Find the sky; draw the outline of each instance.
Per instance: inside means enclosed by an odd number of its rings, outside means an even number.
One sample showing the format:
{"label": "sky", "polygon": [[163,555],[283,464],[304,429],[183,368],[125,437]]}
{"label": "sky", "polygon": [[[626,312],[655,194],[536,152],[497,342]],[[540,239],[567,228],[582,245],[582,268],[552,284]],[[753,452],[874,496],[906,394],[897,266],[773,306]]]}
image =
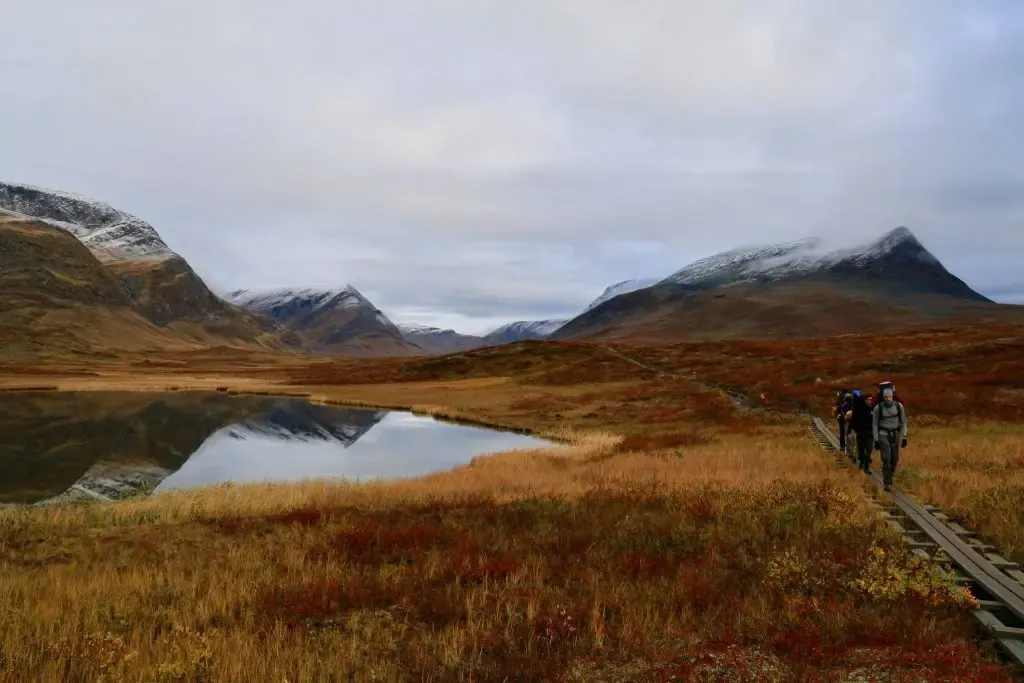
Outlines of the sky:
{"label": "sky", "polygon": [[1017,0],[637,0],[294,0],[289,4],[264,0],[6,0],[0,19],[0,178],[87,194],[145,219],[219,293],[238,288],[354,285],[393,319],[481,333],[509,320],[570,317],[616,281],[667,275],[698,258],[733,247],[822,235],[868,239],[904,224],[954,272],[978,290],[1002,301],[1024,302],[1024,2]]}

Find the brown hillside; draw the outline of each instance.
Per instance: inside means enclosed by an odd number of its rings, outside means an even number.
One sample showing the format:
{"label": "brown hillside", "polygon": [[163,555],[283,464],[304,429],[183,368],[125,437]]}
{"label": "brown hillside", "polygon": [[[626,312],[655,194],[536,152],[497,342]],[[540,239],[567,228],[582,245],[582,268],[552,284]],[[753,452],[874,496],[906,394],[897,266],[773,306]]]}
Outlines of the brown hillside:
{"label": "brown hillside", "polygon": [[899,283],[836,278],[793,282],[732,284],[705,290],[694,290],[672,285],[655,287],[622,296],[578,317],[556,332],[552,338],[603,341],[631,341],[660,343],[684,340],[721,339],[805,339],[876,330],[908,331],[950,326],[1024,322],[1024,307],[971,300],[918,291],[901,291]]}
{"label": "brown hillside", "polygon": [[158,261],[135,261],[111,260],[104,264],[118,278],[125,291],[141,314],[160,327],[168,327],[177,334],[210,343],[254,343],[272,348],[296,348],[302,345],[301,340],[294,334],[279,328],[263,316],[251,314],[218,298],[180,256]]}
{"label": "brown hillside", "polygon": [[[249,344],[255,341],[271,346],[282,346],[281,335],[273,331],[270,322],[257,323],[253,317],[221,302],[228,310],[219,316],[203,317],[201,303],[190,311],[166,310],[168,325],[158,325],[145,314],[154,314],[147,291],[178,288],[182,302],[196,299],[189,289],[189,272],[159,263],[137,264],[136,272],[126,273],[127,265],[102,264],[92,252],[67,231],[23,217],[0,214],[0,353],[7,358],[75,354],[193,348],[200,344]],[[130,280],[141,284],[134,293],[126,283]]]}

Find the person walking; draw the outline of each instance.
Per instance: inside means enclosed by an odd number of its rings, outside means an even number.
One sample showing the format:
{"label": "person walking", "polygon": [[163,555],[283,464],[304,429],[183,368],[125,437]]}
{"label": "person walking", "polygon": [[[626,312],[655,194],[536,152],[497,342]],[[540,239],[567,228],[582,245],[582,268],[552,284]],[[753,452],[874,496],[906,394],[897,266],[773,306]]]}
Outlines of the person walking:
{"label": "person walking", "polygon": [[892,491],[893,476],[898,466],[900,449],[907,447],[908,428],[905,407],[896,397],[894,384],[890,381],[879,383],[880,394],[872,413],[872,432],[874,445],[879,451],[883,469],[883,483],[885,491]]}
{"label": "person walking", "polygon": [[868,399],[859,390],[855,390],[853,394],[852,415],[850,422],[850,431],[855,434],[856,452],[856,462],[860,471],[870,475],[871,455],[873,451],[873,411]]}
{"label": "person walking", "polygon": [[851,390],[841,389],[837,402],[836,417],[838,422],[838,426],[840,446],[840,451],[846,454],[847,418],[847,412],[851,409],[852,395]]}

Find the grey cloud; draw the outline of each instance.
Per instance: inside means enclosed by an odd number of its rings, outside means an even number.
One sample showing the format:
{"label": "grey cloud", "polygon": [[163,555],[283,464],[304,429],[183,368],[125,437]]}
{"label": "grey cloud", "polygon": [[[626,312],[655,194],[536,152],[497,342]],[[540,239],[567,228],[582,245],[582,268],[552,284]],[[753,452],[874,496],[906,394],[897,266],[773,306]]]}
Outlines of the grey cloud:
{"label": "grey cloud", "polygon": [[733,246],[823,234],[854,240],[906,224],[955,272],[985,291],[1012,291],[1024,249],[1024,137],[1017,134],[1024,115],[1024,7],[1009,0],[936,5],[928,0],[833,2],[814,0],[652,0],[641,7],[589,0],[327,2],[307,0],[288,7],[265,0],[155,2],[42,0],[6,8],[0,28],[0,126],[7,133],[0,158],[0,177],[84,192],[144,217],[217,288],[353,283],[392,315],[489,325],[497,317],[549,317],[578,311],[613,281],[666,274],[697,258]]}

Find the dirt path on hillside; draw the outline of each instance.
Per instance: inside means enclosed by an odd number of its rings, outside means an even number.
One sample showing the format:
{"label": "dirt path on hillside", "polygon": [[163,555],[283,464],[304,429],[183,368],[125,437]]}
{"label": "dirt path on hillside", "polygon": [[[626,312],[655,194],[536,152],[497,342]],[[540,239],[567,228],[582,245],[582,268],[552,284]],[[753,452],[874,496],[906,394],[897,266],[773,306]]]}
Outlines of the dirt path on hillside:
{"label": "dirt path on hillside", "polygon": [[659,375],[665,376],[676,379],[686,379],[707,392],[718,393],[724,396],[739,410],[746,413],[755,412],[767,412],[763,408],[751,405],[745,396],[730,391],[722,387],[700,381],[694,376],[685,376],[659,368],[649,363],[623,353],[613,348],[601,345],[598,348],[620,359]]}

